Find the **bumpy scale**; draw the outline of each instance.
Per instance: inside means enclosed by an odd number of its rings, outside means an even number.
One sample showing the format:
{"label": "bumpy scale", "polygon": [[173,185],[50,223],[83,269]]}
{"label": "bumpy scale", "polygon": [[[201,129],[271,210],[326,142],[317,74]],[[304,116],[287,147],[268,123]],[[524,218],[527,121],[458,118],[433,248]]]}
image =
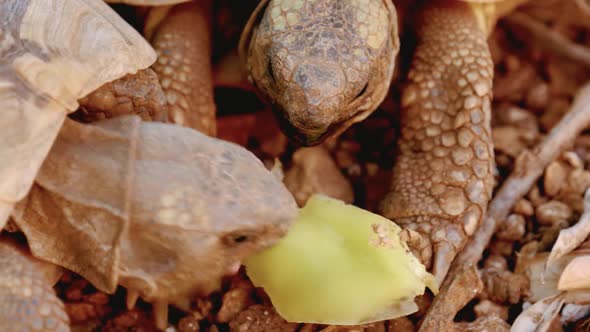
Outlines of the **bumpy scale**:
{"label": "bumpy scale", "polygon": [[216,136],[216,109],[213,97],[213,89],[211,63],[211,0],[199,0],[174,6],[156,28],[152,40],[152,44],[158,55],[158,60],[152,67],[158,75],[169,106],[169,118],[171,122],[198,130],[211,136]]}
{"label": "bumpy scale", "polygon": [[493,150],[490,125],[493,71],[493,64],[484,33],[479,27],[474,13],[468,4],[456,1],[430,1],[421,11],[416,25],[418,41],[408,78],[408,84],[402,95],[401,136],[398,143],[399,152],[394,170],[391,190],[382,203],[382,211],[385,216],[408,228],[417,231],[430,240],[430,244],[418,249],[423,262],[431,267],[438,281],[442,282],[453,259],[473,233],[484,216],[493,189]]}
{"label": "bumpy scale", "polygon": [[397,16],[391,1],[375,0],[348,0],[330,1],[308,0],[267,0],[260,3],[244,30],[240,43],[240,52],[246,63],[250,79],[266,97],[274,102],[275,109],[284,131],[292,138],[305,145],[315,145],[332,135],[336,135],[355,123],[362,120],[375,110],[385,97],[391,80],[399,44],[397,33]]}
{"label": "bumpy scale", "polygon": [[70,331],[69,324],[69,319],[64,309],[64,305],[58,298],[42,268],[42,264],[49,264],[37,260],[27,253],[16,243],[5,236],[0,241],[0,292],[0,330],[10,332],[26,332],[30,331],[65,332]]}
{"label": "bumpy scale", "polygon": [[85,122],[90,122],[121,115],[132,114],[138,114],[143,120],[150,121],[156,121],[167,122],[167,102],[157,77],[153,70],[149,69],[143,69],[134,74],[129,74],[117,80],[107,83],[80,100],[81,109],[74,114],[75,118]]}

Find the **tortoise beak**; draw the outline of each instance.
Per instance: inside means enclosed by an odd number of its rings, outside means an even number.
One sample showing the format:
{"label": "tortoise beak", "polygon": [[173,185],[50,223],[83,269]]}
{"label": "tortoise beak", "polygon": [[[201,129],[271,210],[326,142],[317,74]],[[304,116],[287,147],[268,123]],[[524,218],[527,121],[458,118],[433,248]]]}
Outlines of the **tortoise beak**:
{"label": "tortoise beak", "polygon": [[287,113],[277,104],[273,104],[272,109],[282,131],[287,136],[289,140],[298,145],[308,147],[318,145],[327,139],[332,131],[333,125],[322,128],[306,128],[302,126],[295,125],[287,116]]}
{"label": "tortoise beak", "polygon": [[360,111],[347,118],[329,125],[322,128],[308,128],[294,124],[288,117],[286,112],[278,104],[274,103],[272,105],[272,109],[280,128],[290,141],[300,146],[309,147],[319,145],[329,138],[333,136],[339,135],[345,131],[354,124],[363,120],[373,112],[369,111]]}

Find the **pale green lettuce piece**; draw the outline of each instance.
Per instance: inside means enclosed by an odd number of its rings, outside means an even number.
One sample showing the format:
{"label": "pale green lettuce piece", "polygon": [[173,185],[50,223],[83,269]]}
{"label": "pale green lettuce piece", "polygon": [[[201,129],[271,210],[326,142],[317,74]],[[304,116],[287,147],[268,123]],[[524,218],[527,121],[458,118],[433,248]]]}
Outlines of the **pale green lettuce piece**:
{"label": "pale green lettuce piece", "polygon": [[255,285],[265,289],[278,313],[288,321],[340,325],[354,325],[405,316],[418,310],[414,302],[415,296],[423,294],[426,286],[436,293],[438,287],[434,278],[414,256],[399,237],[400,227],[389,220],[365,210],[325,196],[316,195],[311,197],[286,236],[275,246],[249,257],[245,263],[247,274]]}

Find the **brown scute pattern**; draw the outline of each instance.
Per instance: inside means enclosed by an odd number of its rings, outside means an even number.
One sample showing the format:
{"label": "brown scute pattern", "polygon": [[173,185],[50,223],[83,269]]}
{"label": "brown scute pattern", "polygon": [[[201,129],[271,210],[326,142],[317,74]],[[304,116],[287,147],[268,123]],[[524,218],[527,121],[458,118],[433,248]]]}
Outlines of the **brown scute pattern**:
{"label": "brown scute pattern", "polygon": [[161,23],[153,38],[152,43],[158,55],[158,59],[152,67],[158,75],[169,106],[169,120],[174,123],[195,129],[211,136],[216,136],[216,108],[213,96],[213,87],[211,67],[211,25],[210,18],[211,0],[200,0],[175,6]]}
{"label": "brown scute pattern", "polygon": [[493,189],[493,152],[490,123],[493,65],[484,34],[478,27],[475,17],[468,6],[462,2],[432,2],[424,8],[417,23],[419,40],[408,77],[408,84],[402,95],[402,129],[399,144],[399,154],[395,168],[390,192],[383,201],[383,212],[385,216],[422,234],[431,240],[434,257],[432,269],[439,281],[443,279],[452,260],[481,221]]}
{"label": "brown scute pattern", "polygon": [[65,312],[63,303],[58,299],[50,283],[38,264],[40,263],[13,243],[9,242],[3,237],[0,241],[0,268],[2,272],[0,276],[0,330],[8,332],[26,332],[30,331],[63,332],[69,332],[69,318]]}
{"label": "brown scute pattern", "polygon": [[137,72],[136,74],[129,74],[120,79],[105,84],[87,96],[80,100],[81,109],[72,115],[74,118],[79,119],[85,122],[91,122],[122,115],[133,114],[139,115],[145,121],[154,121],[167,122],[167,103],[163,92],[158,81],[158,77],[154,71],[148,68]]}
{"label": "brown scute pattern", "polygon": [[290,137],[308,145],[318,144],[330,134],[344,130],[353,123],[362,119],[353,119],[361,114],[364,119],[384,98],[390,82],[398,46],[397,35],[393,32],[397,23],[395,11],[388,2],[381,0],[333,0],[329,1],[307,0],[271,0],[253,34],[247,58],[248,70],[253,81],[263,94],[276,103],[278,115]]}

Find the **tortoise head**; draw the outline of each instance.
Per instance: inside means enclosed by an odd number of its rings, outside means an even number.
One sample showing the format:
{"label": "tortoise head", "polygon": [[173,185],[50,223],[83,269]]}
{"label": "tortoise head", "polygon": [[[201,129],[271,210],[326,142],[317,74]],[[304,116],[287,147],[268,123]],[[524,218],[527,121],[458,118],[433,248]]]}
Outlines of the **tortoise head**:
{"label": "tortoise head", "polygon": [[292,139],[304,145],[317,145],[329,136],[340,133],[353,124],[362,120],[375,110],[385,97],[389,87],[399,46],[396,11],[389,0],[339,0],[317,1],[291,0],[263,0],[251,17],[243,33],[240,48],[251,81],[265,97],[270,100],[285,133]]}

